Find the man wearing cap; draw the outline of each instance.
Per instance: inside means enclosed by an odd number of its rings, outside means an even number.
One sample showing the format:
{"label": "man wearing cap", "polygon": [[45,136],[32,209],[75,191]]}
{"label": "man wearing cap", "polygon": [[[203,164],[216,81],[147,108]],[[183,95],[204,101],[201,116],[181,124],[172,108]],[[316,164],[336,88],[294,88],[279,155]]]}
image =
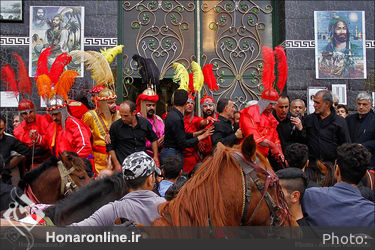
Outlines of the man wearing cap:
{"label": "man wearing cap", "polygon": [[[203,116],[203,118],[201,121],[200,127],[203,128],[207,127],[214,123],[216,121],[218,121],[218,115],[215,111],[215,105],[216,107],[215,100],[211,97],[206,94],[201,100],[200,105],[201,103],[201,108]],[[212,152],[213,146],[212,148],[212,143],[211,136],[210,136],[205,139],[199,142],[198,146],[200,154],[204,157],[208,155]]]}
{"label": "man wearing cap", "polygon": [[20,114],[23,119],[22,123],[14,129],[13,133],[16,138],[20,141],[27,145],[28,147],[32,148],[35,143],[33,152],[34,156],[34,163],[41,163],[49,156],[48,152],[39,145],[40,141],[43,135],[47,132],[47,128],[53,121],[50,115],[42,115],[36,114],[35,106],[31,100],[23,99],[18,106],[18,110]]}
{"label": "man wearing cap", "polygon": [[95,108],[96,106],[96,98],[101,91],[105,88],[103,85],[97,85],[93,87],[90,91],[90,98]]}
{"label": "man wearing cap", "polygon": [[153,159],[144,152],[140,151],[132,154],[126,157],[122,165],[122,171],[124,179],[129,188],[129,193],[120,199],[103,206],[88,218],[80,222],[71,224],[71,226],[109,226],[113,225],[116,219],[121,217],[144,226],[150,226],[152,222],[160,216],[157,208],[159,204],[165,202],[165,199],[159,196],[152,191],[154,186],[156,177],[155,174],[159,175],[161,174],[160,170],[156,165]]}
{"label": "man wearing cap", "polygon": [[[137,114],[147,119],[151,124],[154,131],[158,138],[157,143],[159,150],[163,146],[164,140],[164,131],[165,127],[162,118],[156,115],[156,104],[159,100],[159,96],[150,88],[145,89],[138,97],[136,102],[137,110]],[[151,147],[151,142],[146,139],[146,144],[147,152],[152,158],[153,154]]]}
{"label": "man wearing cap", "polygon": [[120,115],[116,108],[116,101],[117,97],[113,91],[105,87],[98,95],[96,98],[97,107],[95,110],[91,110],[85,113],[82,119],[84,123],[88,125],[91,131],[93,140],[92,145],[94,161],[95,165],[95,169],[97,173],[106,168],[107,164],[106,163],[107,152],[106,151],[106,137],[109,136],[109,129],[112,123],[119,119],[120,119]]}
{"label": "man wearing cap", "polygon": [[[192,133],[196,132],[200,130],[200,124],[203,119],[197,115],[194,111],[195,103],[195,97],[190,94],[189,93],[187,103],[184,108],[184,122],[185,132],[188,133]],[[200,160],[200,159],[197,152],[198,148],[197,144],[195,146],[187,148],[185,148],[182,152],[182,153],[184,157],[183,166],[183,170],[185,173],[189,173]]]}
{"label": "man wearing cap", "polygon": [[43,137],[40,144],[45,148],[49,148],[52,154],[57,156],[65,151],[69,151],[77,153],[79,157],[83,158],[87,158],[91,152],[92,149],[90,140],[91,134],[90,130],[87,127],[82,121],[76,118],[69,115],[67,109],[67,105],[66,101],[59,96],[55,95],[49,102],[47,108],[51,115],[54,122],[49,125],[47,129],[46,133]]}
{"label": "man wearing cap", "polygon": [[276,119],[272,114],[273,109],[274,110],[279,98],[279,94],[275,89],[271,88],[271,89],[264,90],[258,102],[258,104],[250,106],[240,111],[241,112],[240,123],[240,127],[245,137],[248,135],[253,134],[255,142],[257,143],[257,151],[261,153],[266,157],[270,154],[278,160],[284,162],[284,155],[283,155],[279,138],[277,131],[277,127],[278,123]]}

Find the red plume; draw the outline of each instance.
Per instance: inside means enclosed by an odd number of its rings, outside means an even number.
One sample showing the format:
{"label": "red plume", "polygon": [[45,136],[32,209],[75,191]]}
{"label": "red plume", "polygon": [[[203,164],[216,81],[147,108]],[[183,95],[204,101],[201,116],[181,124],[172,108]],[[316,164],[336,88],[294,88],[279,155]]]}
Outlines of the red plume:
{"label": "red plume", "polygon": [[193,73],[190,73],[189,76],[189,88],[190,92],[194,93],[195,92],[193,82]]}
{"label": "red plume", "polygon": [[44,74],[47,75],[49,71],[47,61],[48,63],[48,58],[51,54],[51,50],[55,47],[48,47],[50,48],[46,48],[40,55],[37,62],[37,73],[36,71],[35,79],[37,79],[37,77]]}
{"label": "red plume", "polygon": [[277,76],[278,78],[276,86],[279,91],[280,95],[281,94],[285,86],[287,78],[287,58],[284,49],[280,46],[276,46],[275,49],[274,54],[275,52],[275,57],[277,65]]}
{"label": "red plume", "polygon": [[220,88],[217,86],[217,82],[213,72],[213,64],[208,64],[202,67],[204,68],[202,69],[204,76],[204,81],[207,85],[210,90],[217,90]]}
{"label": "red plume", "polygon": [[263,65],[262,82],[265,89],[266,90],[271,88],[275,79],[274,73],[274,69],[275,61],[274,54],[272,48],[266,47],[268,46],[263,46],[262,50],[263,58]]}
{"label": "red plume", "polygon": [[9,65],[5,63],[5,64],[1,69],[1,80],[3,81],[3,85],[6,87],[16,95],[14,96],[18,96],[18,88],[16,80],[15,72],[13,70]]}
{"label": "red plume", "polygon": [[56,84],[59,79],[59,78],[63,71],[65,66],[71,62],[72,58],[71,56],[70,56],[66,53],[62,53],[56,58],[50,70],[49,76],[53,84]]}
{"label": "red plume", "polygon": [[25,98],[24,95],[26,93],[31,96],[32,92],[32,82],[29,76],[28,77],[28,72],[22,59],[18,54],[13,54],[13,55],[16,59],[18,63],[17,79],[18,83],[18,89],[21,94],[23,98]]}

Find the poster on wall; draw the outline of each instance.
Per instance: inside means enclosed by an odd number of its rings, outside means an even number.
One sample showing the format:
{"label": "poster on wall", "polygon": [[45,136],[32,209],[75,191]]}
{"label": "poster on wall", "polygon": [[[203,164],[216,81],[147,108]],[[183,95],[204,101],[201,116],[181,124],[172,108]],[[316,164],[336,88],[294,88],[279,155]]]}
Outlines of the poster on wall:
{"label": "poster on wall", "polygon": [[13,22],[21,22],[23,21],[23,17],[22,0],[9,0],[7,1],[1,1],[0,10],[0,21]]}
{"label": "poster on wall", "polygon": [[19,95],[15,95],[14,92],[10,91],[0,91],[0,107],[18,107],[18,105]]}
{"label": "poster on wall", "polygon": [[342,104],[347,105],[347,97],[346,84],[332,84],[332,94],[337,96],[338,100],[339,100],[339,104]]}
{"label": "poster on wall", "polygon": [[[48,67],[50,68],[57,56],[63,53],[72,51],[73,50],[83,50],[84,44],[84,7],[78,6],[30,6],[30,27],[29,66],[29,75],[33,77],[36,73],[38,57],[47,47],[54,47],[51,54],[48,59]],[[75,59],[66,66],[65,70],[74,70],[83,76],[83,64],[76,61]]]}
{"label": "poster on wall", "polygon": [[325,90],[328,88],[324,87],[308,87],[307,92],[307,105],[308,109],[307,110],[308,114],[311,114],[315,112],[314,103],[314,101],[313,100],[316,93],[321,90]]}
{"label": "poster on wall", "polygon": [[367,75],[366,70],[366,58],[365,35],[365,11],[314,11],[315,45],[315,57],[316,79],[365,79]]}

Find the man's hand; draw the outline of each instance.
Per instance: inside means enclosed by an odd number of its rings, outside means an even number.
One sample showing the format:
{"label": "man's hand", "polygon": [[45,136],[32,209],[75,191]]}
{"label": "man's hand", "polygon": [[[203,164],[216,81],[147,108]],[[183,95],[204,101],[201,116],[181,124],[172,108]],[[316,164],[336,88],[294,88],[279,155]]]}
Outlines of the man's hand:
{"label": "man's hand", "polygon": [[106,134],[105,139],[105,143],[107,144],[111,144],[111,142],[110,135],[108,134]]}
{"label": "man's hand", "polygon": [[210,126],[205,132],[197,137],[199,141],[200,141],[204,139],[213,134],[214,130],[214,126]]}
{"label": "man's hand", "polygon": [[271,155],[275,157],[275,158],[278,162],[283,163],[285,160],[281,147],[281,145],[272,143],[270,145]]}
{"label": "man's hand", "polygon": [[303,128],[303,126],[300,118],[296,117],[290,117],[291,123],[296,126],[296,127],[300,132]]}
{"label": "man's hand", "polygon": [[41,137],[37,131],[38,130],[32,130],[34,129],[30,130],[29,136],[32,142],[33,143],[37,143],[35,142],[40,141],[40,137]]}
{"label": "man's hand", "polygon": [[240,127],[239,130],[238,128],[236,132],[235,133],[236,138],[237,136],[237,139],[242,139],[243,137],[242,131]]}
{"label": "man's hand", "polygon": [[164,135],[158,139],[157,142],[159,148],[163,146],[164,144]]}

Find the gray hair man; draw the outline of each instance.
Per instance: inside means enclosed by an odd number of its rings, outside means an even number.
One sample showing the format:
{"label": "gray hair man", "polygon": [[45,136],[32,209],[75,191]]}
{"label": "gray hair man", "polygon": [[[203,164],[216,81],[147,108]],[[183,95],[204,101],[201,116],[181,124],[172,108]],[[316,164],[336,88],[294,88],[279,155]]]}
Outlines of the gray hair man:
{"label": "gray hair man", "polygon": [[372,156],[370,166],[370,168],[375,168],[375,115],[372,109],[372,98],[370,94],[366,92],[360,92],[357,96],[356,100],[357,108],[357,113],[353,114],[346,118],[347,124],[349,129],[350,135],[352,142],[361,144],[367,148],[371,152]]}

